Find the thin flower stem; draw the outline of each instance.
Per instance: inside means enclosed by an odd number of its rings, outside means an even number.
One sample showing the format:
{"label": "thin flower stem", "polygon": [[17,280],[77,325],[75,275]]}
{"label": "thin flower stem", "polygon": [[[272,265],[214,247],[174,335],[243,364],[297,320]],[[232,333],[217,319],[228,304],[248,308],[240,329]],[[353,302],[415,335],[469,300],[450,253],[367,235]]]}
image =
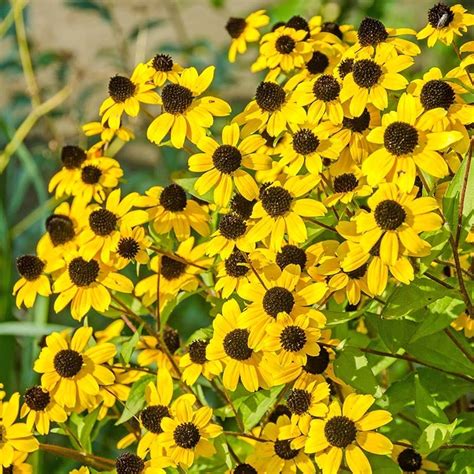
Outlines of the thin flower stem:
{"label": "thin flower stem", "polygon": [[[459,49],[454,40],[453,39],[452,46],[460,62],[462,62],[462,57]],[[473,80],[467,68],[465,70],[468,76],[472,86],[474,84]]]}
{"label": "thin flower stem", "polygon": [[470,172],[472,159],[473,150],[473,146],[474,140],[471,140],[469,149],[466,160],[466,167],[460,197],[458,212],[458,219],[455,240],[455,244],[458,248],[462,229],[463,214],[467,187],[469,179]]}
{"label": "thin flower stem", "polygon": [[[416,358],[406,354],[394,354],[386,352],[376,350],[372,349],[346,345],[345,347],[348,347],[360,350],[362,352],[380,356],[383,357],[389,357],[398,359],[403,360],[425,366],[456,377],[461,378],[470,382],[474,382],[474,378],[470,376],[461,373],[449,371],[420,360]],[[319,345],[329,347],[335,349],[337,348],[337,345],[330,344],[318,342]]]}
{"label": "thin flower stem", "polygon": [[439,279],[435,276],[432,274],[428,272],[425,272],[424,275],[433,281],[446,288],[451,289],[456,289],[453,286]]}
{"label": "thin flower stem", "polygon": [[314,223],[328,230],[337,234],[338,233],[336,229],[332,226],[325,224],[315,219],[310,219],[310,222]]}
{"label": "thin flower stem", "polygon": [[245,433],[241,433],[228,431],[223,431],[223,434],[227,436],[242,437],[254,440],[260,442],[268,442],[268,440],[256,437],[256,436]]}
{"label": "thin flower stem", "polygon": [[151,246],[150,249],[159,254],[167,257],[176,261],[201,269],[205,271],[208,271],[209,269],[193,262],[187,260],[177,255],[166,252],[157,248],[158,247]]}
{"label": "thin flower stem", "polygon": [[[436,449],[474,449],[474,444],[452,444],[448,445],[443,445]],[[393,442],[393,444],[398,445],[403,447],[407,447],[411,448],[413,447],[411,444],[403,442]]]}
{"label": "thin flower stem", "polygon": [[120,311],[124,311],[128,316],[140,325],[144,324],[143,325],[147,332],[151,335],[155,335],[155,332],[151,326],[142,319],[139,315],[135,313],[114,295],[111,295],[113,300],[121,307],[119,308],[113,308]]}
{"label": "thin flower stem", "polygon": [[229,450],[229,452],[231,455],[231,456],[237,464],[241,464],[241,462],[239,458],[231,446],[229,442],[226,442],[226,444]]}
{"label": "thin flower stem", "polygon": [[250,267],[252,271],[255,275],[265,290],[268,290],[264,282],[252,264],[246,253],[241,250],[240,251],[246,262]]}
{"label": "thin flower stem", "polygon": [[[126,315],[122,314],[120,314],[120,317],[131,331],[134,333],[138,332],[137,331],[137,329],[133,324],[128,318]],[[114,309],[122,313],[123,311],[123,309],[119,307],[112,305],[111,304],[110,308]]]}
{"label": "thin flower stem", "polygon": [[75,460],[99,470],[110,470],[115,468],[115,461],[110,459],[105,458],[82,452],[61,446],[42,443],[40,443],[38,448],[42,451],[54,454],[66,458]]}
{"label": "thin flower stem", "polygon": [[[456,268],[454,264],[451,262],[445,261],[438,259],[434,259],[434,262],[437,263],[441,265],[448,266],[452,268]],[[462,268],[461,269],[462,273],[463,273],[468,277],[474,279],[474,274]]]}
{"label": "thin flower stem", "polygon": [[229,395],[225,387],[221,381],[222,387],[222,392],[224,395],[228,404],[229,404],[235,416],[237,424],[239,428],[239,429],[242,433],[245,432],[245,428],[242,420],[237,410],[234,405],[232,400]]}
{"label": "thin flower stem", "polygon": [[155,313],[156,323],[156,329],[158,333],[161,331],[161,315],[160,308],[161,304],[160,299],[160,294],[161,272],[161,262],[162,258],[161,257],[158,259],[157,276],[157,294],[156,309]]}
{"label": "thin flower stem", "polygon": [[450,338],[450,339],[465,356],[470,362],[474,362],[474,358],[459,342],[453,334],[451,328],[448,327],[444,329],[445,334]]}
{"label": "thin flower stem", "polygon": [[451,235],[449,239],[450,244],[453,251],[453,256],[455,264],[456,273],[461,293],[467,309],[470,316],[474,314],[471,300],[465,286],[462,274],[460,261],[459,257],[458,248],[456,244],[452,235]]}

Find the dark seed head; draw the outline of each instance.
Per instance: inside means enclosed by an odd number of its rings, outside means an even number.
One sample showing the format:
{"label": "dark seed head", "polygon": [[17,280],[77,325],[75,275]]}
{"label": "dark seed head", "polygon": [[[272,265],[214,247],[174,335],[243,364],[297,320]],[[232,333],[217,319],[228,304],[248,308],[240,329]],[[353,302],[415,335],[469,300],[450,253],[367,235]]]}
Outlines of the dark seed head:
{"label": "dark seed head", "polygon": [[81,177],[82,181],[87,184],[93,185],[98,183],[102,175],[102,171],[98,167],[91,165],[89,165],[82,168]]}
{"label": "dark seed head", "polygon": [[260,134],[265,141],[265,145],[268,147],[273,148],[275,148],[276,144],[276,137],[270,135],[267,130],[262,131]]}
{"label": "dark seed head", "polygon": [[281,250],[276,256],[276,262],[279,267],[283,270],[287,265],[294,264],[298,265],[303,271],[308,260],[307,259],[306,252],[302,249],[294,245],[284,245]]}
{"label": "dark seed head", "polygon": [[190,422],[182,423],[175,428],[173,435],[175,441],[178,446],[185,449],[193,449],[198,443],[201,437],[199,430],[195,424]]}
{"label": "dark seed head", "polygon": [[366,273],[368,265],[365,263],[360,267],[352,271],[346,272],[349,278],[354,279],[359,279],[363,277]]}
{"label": "dark seed head", "polygon": [[67,145],[62,148],[61,153],[61,160],[65,168],[70,169],[80,168],[82,164],[86,159],[87,155],[83,149],[77,146]]}
{"label": "dark seed head", "polygon": [[214,152],[212,157],[213,163],[216,169],[220,172],[226,174],[230,174],[237,170],[241,166],[242,156],[239,150],[235,147],[231,145],[220,145]]}
{"label": "dark seed head", "polygon": [[283,26],[286,26],[285,22],[281,21],[280,21],[278,22],[277,22],[272,26],[271,31],[273,32],[277,30],[279,28]]}
{"label": "dark seed head", "polygon": [[351,130],[355,132],[361,133],[369,128],[370,120],[370,114],[366,107],[362,114],[358,117],[351,118],[347,117],[343,117],[343,127]]}
{"label": "dark seed head", "polygon": [[252,214],[253,208],[256,202],[256,200],[249,201],[240,194],[235,194],[232,199],[230,205],[231,210],[233,211],[245,220],[249,219]]}
{"label": "dark seed head", "polygon": [[231,276],[235,278],[239,278],[244,276],[248,274],[250,270],[247,264],[245,259],[240,250],[234,250],[230,255],[225,261],[224,264],[227,275]]}
{"label": "dark seed head", "polygon": [[316,356],[307,356],[307,361],[303,369],[308,373],[313,375],[322,374],[327,368],[329,364],[330,360],[329,353],[324,347],[320,347],[320,353]]}
{"label": "dark seed head", "polygon": [[258,471],[248,463],[243,463],[236,466],[233,471],[233,474],[258,474]]}
{"label": "dark seed head", "polygon": [[321,26],[321,32],[325,32],[334,34],[334,35],[340,39],[344,38],[343,37],[343,34],[338,24],[333,22],[324,22]]}
{"label": "dark seed head", "polygon": [[162,191],[160,195],[160,203],[167,211],[174,212],[178,212],[183,211],[186,207],[187,203],[186,194],[183,188],[177,184],[173,183],[165,187]]}
{"label": "dark seed head", "polygon": [[136,256],[140,250],[140,246],[138,242],[134,238],[130,237],[122,237],[118,243],[117,252],[120,256],[128,260],[133,260]]}
{"label": "dark seed head", "polygon": [[275,218],[279,216],[283,216],[290,210],[292,201],[293,199],[290,194],[287,190],[280,186],[271,186],[266,188],[261,197],[262,205],[265,210],[270,216]]}
{"label": "dark seed head", "polygon": [[57,214],[53,214],[48,217],[46,221],[46,229],[54,246],[62,245],[70,241],[75,237],[74,226],[72,220],[68,216]]}
{"label": "dark seed head", "polygon": [[380,251],[381,241],[382,239],[380,238],[373,246],[370,250],[369,252],[371,256],[378,257],[380,256]]}
{"label": "dark seed head", "polygon": [[297,326],[288,326],[283,329],[280,335],[280,342],[283,349],[289,352],[297,352],[303,349],[306,343],[306,336],[305,332],[301,327]]}
{"label": "dark seed head", "polygon": [[299,454],[299,450],[292,449],[290,445],[291,441],[289,440],[278,440],[274,442],[274,450],[276,455],[282,459],[289,460],[294,458]]}
{"label": "dark seed head", "polygon": [[353,77],[356,84],[361,87],[365,88],[369,88],[373,86],[377,83],[380,78],[382,74],[382,69],[377,63],[370,59],[362,59],[353,62]]}
{"label": "dark seed head", "polygon": [[345,448],[350,444],[355,441],[357,430],[354,422],[345,416],[337,416],[328,420],[324,428],[324,431],[327,441],[333,446],[341,448]]}
{"label": "dark seed head", "polygon": [[418,191],[416,195],[416,198],[418,198],[422,197],[423,191],[423,184],[420,177],[418,175],[415,177],[415,181],[414,183],[415,185],[418,189]]}
{"label": "dark seed head", "polygon": [[166,54],[157,54],[154,58],[152,64],[153,68],[157,71],[162,72],[168,72],[172,70],[174,65],[173,60],[171,56]]}
{"label": "dark seed head", "polygon": [[296,45],[296,44],[293,38],[287,35],[282,35],[276,40],[275,47],[278,52],[282,54],[290,54],[294,49]]}
{"label": "dark seed head", "polygon": [[122,76],[117,76],[110,78],[108,89],[110,97],[116,102],[120,102],[121,103],[132,97],[134,95],[136,86],[129,78]]}
{"label": "dark seed head", "polygon": [[168,407],[161,405],[152,405],[147,407],[141,412],[140,417],[143,426],[149,431],[153,433],[158,434],[162,433],[161,422],[164,417],[171,417]]}
{"label": "dark seed head", "polygon": [[173,354],[179,349],[180,345],[180,340],[178,331],[170,326],[166,326],[163,331],[163,340],[170,353]]}
{"label": "dark seed head", "polygon": [[318,138],[311,130],[307,129],[301,129],[294,134],[292,144],[294,150],[299,154],[304,155],[308,155],[316,151],[320,143]]}
{"label": "dark seed head", "polygon": [[323,53],[318,51],[315,51],[312,56],[310,60],[306,64],[306,68],[309,72],[309,73],[314,75],[323,73],[329,65],[329,60],[327,56]]}
{"label": "dark seed head", "polygon": [[286,26],[290,28],[292,28],[298,31],[299,30],[303,30],[308,32],[309,33],[310,32],[310,28],[308,23],[306,19],[298,15],[295,15],[287,21]]}
{"label": "dark seed head", "polygon": [[257,88],[255,97],[258,105],[262,110],[269,112],[274,112],[277,110],[279,110],[284,103],[286,98],[285,92],[283,88],[277,84],[273,82],[261,82]]}
{"label": "dark seed head", "polygon": [[37,257],[33,255],[24,255],[17,258],[16,262],[16,266],[19,274],[24,278],[29,281],[33,281],[39,278],[41,275],[45,266],[44,262]]}
{"label": "dark seed head", "polygon": [[90,227],[95,234],[99,236],[107,236],[111,234],[116,228],[117,224],[117,216],[109,210],[105,209],[99,209],[92,212],[89,217],[89,223]]}
{"label": "dark seed head", "polygon": [[207,361],[206,352],[206,348],[210,342],[207,340],[196,340],[191,343],[188,348],[190,357],[193,363],[202,365]]}
{"label": "dark seed head", "polygon": [[359,184],[357,179],[354,174],[350,173],[345,173],[335,177],[334,182],[334,191],[337,193],[347,193],[354,190]]}
{"label": "dark seed head", "polygon": [[145,464],[142,458],[134,454],[126,452],[119,456],[116,460],[116,468],[117,474],[141,474],[145,468]]}
{"label": "dark seed head", "polygon": [[167,84],[163,87],[162,94],[162,100],[165,111],[171,114],[182,114],[189,108],[193,101],[193,95],[191,90],[185,87],[178,84]]}
{"label": "dark seed head", "polygon": [[161,259],[161,265],[160,272],[163,277],[168,280],[172,280],[178,278],[184,273],[187,266],[187,264],[164,255]]}
{"label": "dark seed head", "polygon": [[443,3],[439,3],[434,6],[428,11],[428,20],[430,24],[433,28],[439,29],[443,28],[447,26],[452,22],[454,18],[454,14],[450,7]]}
{"label": "dark seed head", "polygon": [[339,83],[333,76],[329,75],[321,75],[315,82],[313,86],[313,92],[315,97],[320,100],[327,102],[337,99],[339,95],[341,88]]}
{"label": "dark seed head", "polygon": [[80,257],[76,257],[69,263],[68,270],[69,276],[71,280],[76,286],[81,287],[86,287],[95,282],[99,274],[100,267],[96,260],[87,261]]}
{"label": "dark seed head", "polygon": [[341,61],[338,67],[338,72],[341,79],[344,79],[346,75],[353,71],[354,60],[352,58],[348,58]]}
{"label": "dark seed head", "polygon": [[279,404],[274,408],[274,409],[270,415],[268,420],[270,421],[268,422],[276,423],[279,417],[286,415],[289,419],[291,416],[291,412],[287,405]]}
{"label": "dark seed head", "polygon": [[397,456],[397,461],[401,469],[405,472],[411,472],[415,473],[422,468],[422,459],[421,455],[411,448],[406,448]]}
{"label": "dark seed head", "polygon": [[420,96],[421,102],[425,110],[429,110],[440,107],[448,110],[455,100],[455,93],[450,84],[442,80],[430,80],[423,85]]}
{"label": "dark seed head", "polygon": [[404,222],[406,217],[406,213],[402,206],[397,202],[393,200],[384,200],[377,205],[375,211],[374,215],[378,226],[384,230],[396,230]]}
{"label": "dark seed head", "polygon": [[50,402],[51,398],[49,392],[45,389],[40,386],[35,386],[26,390],[24,397],[25,402],[30,409],[36,411],[44,411]]}
{"label": "dark seed head", "polygon": [[71,378],[77,375],[80,371],[82,367],[84,362],[83,358],[81,354],[74,350],[69,349],[65,349],[60,351],[55,355],[53,363],[56,371],[61,377],[66,378]]}
{"label": "dark seed head", "polygon": [[234,39],[239,37],[243,32],[247,25],[245,19],[241,18],[230,17],[225,27],[229,35]]}
{"label": "dark seed head", "polygon": [[287,401],[288,406],[292,414],[301,415],[307,412],[311,404],[311,394],[305,390],[299,389],[292,389],[289,395]]}
{"label": "dark seed head", "polygon": [[226,334],[223,341],[223,347],[226,354],[230,357],[235,360],[242,361],[249,359],[252,355],[253,351],[248,345],[249,331],[246,329],[235,329]]}
{"label": "dark seed head", "polygon": [[395,122],[388,125],[384,133],[384,145],[387,150],[394,155],[399,156],[412,153],[415,149],[418,143],[418,133],[415,127],[405,122]]}
{"label": "dark seed head", "polygon": [[14,470],[13,472],[14,466],[12,465],[8,465],[10,466],[3,467],[3,474],[14,474]]}
{"label": "dark seed head", "polygon": [[238,215],[233,213],[223,215],[219,223],[218,229],[225,238],[229,240],[235,240],[245,234],[247,228],[246,224],[242,218]]}
{"label": "dark seed head", "polygon": [[268,289],[265,294],[263,300],[263,307],[266,313],[270,316],[276,318],[280,312],[284,312],[290,314],[293,308],[294,304],[294,298],[291,292],[285,288],[276,286],[275,287]]}
{"label": "dark seed head", "polygon": [[388,34],[383,23],[376,19],[367,17],[362,20],[362,21],[359,27],[358,32],[358,37],[359,43],[363,46],[375,46],[380,43],[384,42],[387,38]]}

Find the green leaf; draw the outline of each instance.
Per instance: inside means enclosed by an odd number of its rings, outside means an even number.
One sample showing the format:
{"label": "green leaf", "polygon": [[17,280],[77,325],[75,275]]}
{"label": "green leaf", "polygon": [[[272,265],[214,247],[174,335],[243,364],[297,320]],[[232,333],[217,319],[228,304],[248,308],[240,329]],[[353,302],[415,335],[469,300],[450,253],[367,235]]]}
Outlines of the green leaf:
{"label": "green leaf", "polygon": [[426,455],[434,451],[444,444],[448,442],[455,428],[457,421],[455,420],[452,424],[435,423],[427,426],[422,433],[417,443],[416,448],[421,454]]}
{"label": "green leaf", "polygon": [[144,325],[142,324],[133,335],[133,336],[126,341],[122,346],[120,354],[125,364],[128,364],[134,351],[137,346],[142,330]]}
{"label": "green leaf", "polygon": [[404,347],[410,341],[417,326],[416,323],[406,320],[397,320],[385,319],[377,315],[367,314],[365,317],[367,322],[372,325],[373,325],[384,344],[393,352],[395,352]]}
{"label": "green leaf", "polygon": [[109,10],[107,6],[98,2],[91,0],[67,0],[66,5],[70,7],[80,9],[87,10],[91,10],[96,12],[104,19],[111,22],[111,15]]}
{"label": "green leaf", "polygon": [[474,474],[474,451],[465,450],[467,451],[460,452],[454,457],[453,462],[449,471],[448,470],[448,474]]}
{"label": "green leaf", "polygon": [[436,402],[420,383],[419,376],[415,374],[415,402],[416,416],[419,423],[420,427],[424,428],[431,423],[448,423],[448,418]]}
{"label": "green leaf", "polygon": [[427,256],[420,259],[420,270],[422,274],[429,269],[432,262],[441,255],[446,248],[447,243],[451,234],[444,226],[441,229],[435,232],[427,233],[424,238],[431,246],[430,254]]}
{"label": "green leaf", "polygon": [[129,396],[126,402],[123,413],[119,419],[115,424],[119,425],[127,421],[138,413],[143,407],[145,403],[145,399],[144,395],[146,386],[157,378],[152,374],[144,376],[138,380],[132,385]]}
{"label": "green leaf", "polygon": [[241,413],[245,429],[249,430],[257,425],[266,412],[271,408],[282,389],[282,385],[277,387],[274,387],[270,390],[264,390],[254,393],[245,399],[241,404],[238,411]]}
{"label": "green leaf", "polygon": [[195,191],[194,185],[198,178],[181,178],[179,179],[175,179],[174,182],[182,187],[190,194],[195,197],[206,202],[211,203],[213,202],[213,190],[208,191],[205,195],[200,195]]}
{"label": "green leaf", "polygon": [[464,181],[467,180],[462,216],[463,220],[462,225],[463,229],[470,229],[474,222],[474,164],[470,163],[469,175],[466,175],[466,168],[469,160],[466,157],[462,162],[454,177],[450,183],[443,198],[443,212],[447,222],[453,234],[456,232],[458,221],[458,215],[460,203],[460,199]]}
{"label": "green leaf", "polygon": [[366,356],[360,351],[354,348],[345,348],[343,351],[339,352],[334,362],[335,374],[345,382],[363,393],[380,395],[380,388],[374,375],[370,368]]}
{"label": "green leaf", "polygon": [[334,326],[345,323],[360,316],[360,315],[364,314],[364,310],[355,311],[349,312],[341,312],[325,310],[324,313],[327,319],[326,326]]}
{"label": "green leaf", "polygon": [[91,434],[98,417],[100,411],[100,407],[98,407],[86,416],[82,418],[82,423],[78,425],[78,435],[81,445],[88,451],[86,452],[91,452]]}

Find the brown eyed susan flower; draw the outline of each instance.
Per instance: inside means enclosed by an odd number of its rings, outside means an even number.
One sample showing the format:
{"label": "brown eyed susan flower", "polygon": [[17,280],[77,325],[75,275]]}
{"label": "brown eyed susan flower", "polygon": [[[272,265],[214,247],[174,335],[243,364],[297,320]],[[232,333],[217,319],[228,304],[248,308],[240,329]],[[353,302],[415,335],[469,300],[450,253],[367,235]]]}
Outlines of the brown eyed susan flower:
{"label": "brown eyed susan flower", "polygon": [[8,466],[4,466],[0,465],[0,469],[3,474],[33,474],[33,469],[32,465],[25,462],[27,460],[29,453],[23,453],[15,450],[12,463]]}
{"label": "brown eyed susan flower", "polygon": [[231,63],[234,63],[237,55],[237,53],[244,54],[247,49],[247,43],[259,41],[260,33],[258,30],[269,23],[269,17],[265,14],[265,10],[259,10],[252,13],[245,18],[230,17],[225,27],[228,33],[232,39],[228,54],[228,58]]}
{"label": "brown eyed susan flower", "polygon": [[417,39],[423,39],[428,38],[427,43],[430,48],[434,46],[438,40],[446,45],[450,45],[454,40],[456,36],[460,36],[467,31],[467,27],[474,25],[474,15],[469,13],[460,3],[452,6],[440,2],[428,10],[428,23],[417,35]]}
{"label": "brown eyed susan flower", "polygon": [[389,439],[373,430],[390,422],[393,418],[387,410],[376,410],[372,412],[366,413],[375,400],[371,395],[358,395],[353,393],[347,396],[343,403],[342,410],[338,401],[333,401],[329,407],[329,411],[324,419],[312,419],[305,447],[305,453],[316,453],[316,462],[325,474],[338,474],[344,453],[346,463],[352,473],[372,472],[368,459],[361,449],[374,454],[390,454],[392,450],[392,444]]}
{"label": "brown eyed susan flower", "polygon": [[458,316],[451,324],[451,328],[452,327],[457,331],[464,332],[464,336],[467,338],[471,338],[474,337],[474,319],[470,317],[469,312],[465,311]]}
{"label": "brown eyed susan flower", "polygon": [[140,109],[140,103],[153,104],[160,104],[159,95],[154,91],[155,85],[148,83],[153,74],[153,70],[149,68],[144,64],[141,63],[137,65],[130,78],[123,76],[116,75],[110,79],[108,87],[109,97],[104,101],[100,107],[99,112],[102,117],[102,124],[107,123],[111,129],[119,129],[121,126],[121,120],[123,112],[132,117],[136,117]]}
{"label": "brown eyed susan flower", "polygon": [[135,138],[133,131],[128,128],[121,126],[117,129],[108,128],[108,123],[94,122],[90,122],[81,126],[83,131],[86,136],[93,136],[100,135],[100,140],[93,145],[90,149],[91,152],[97,152],[107,147],[115,137],[124,142],[127,142]]}
{"label": "brown eyed susan flower", "polygon": [[201,374],[207,379],[210,380],[215,376],[222,372],[222,367],[220,361],[210,361],[207,357],[207,347],[209,343],[209,340],[198,339],[191,342],[188,346],[187,351],[180,359],[179,365],[183,369],[182,378],[185,383],[189,385],[193,385]]}
{"label": "brown eyed susan flower", "polygon": [[150,460],[144,460],[139,456],[129,452],[124,452],[116,458],[115,465],[116,474],[133,474],[137,473],[142,474],[166,474],[166,468],[174,465],[173,461],[168,457],[163,455],[163,449],[160,447],[153,446],[150,451]]}
{"label": "brown eyed susan flower", "polygon": [[214,201],[218,206],[224,207],[228,205],[233,193],[234,186],[245,199],[252,201],[258,197],[258,187],[253,177],[244,169],[259,170],[265,170],[271,167],[271,159],[268,155],[257,154],[257,150],[264,144],[264,139],[259,135],[249,135],[241,140],[240,129],[237,122],[223,127],[221,145],[210,137],[203,137],[196,145],[203,152],[190,156],[188,163],[191,172],[205,172],[196,181],[194,187],[198,194],[202,196],[212,189]]}
{"label": "brown eyed susan flower", "polygon": [[[243,253],[238,249],[234,249],[231,254],[217,265],[217,279],[215,286],[216,291],[220,292],[223,298],[225,299],[229,298],[234,291],[238,291],[238,288],[243,284],[247,283],[251,274],[251,270]],[[248,254],[246,258],[250,258]]]}
{"label": "brown eyed susan flower", "polygon": [[310,18],[308,22],[312,41],[318,41],[318,50],[320,44],[324,45],[325,43],[338,45],[337,46],[342,49],[346,49],[348,45],[355,43],[357,39],[356,32],[352,25],[346,24],[341,25],[335,22],[328,21],[324,21],[323,17],[318,15]]}
{"label": "brown eyed susan flower", "polygon": [[120,235],[114,255],[114,266],[118,269],[123,269],[131,262],[135,262],[138,264],[147,264],[150,258],[147,250],[152,244],[151,238],[146,235],[145,230],[140,226],[132,228],[123,225],[120,230]]}
{"label": "brown eyed susan flower", "polygon": [[115,356],[117,350],[112,343],[101,343],[88,347],[92,336],[92,327],[81,327],[75,331],[71,338],[68,334],[53,333],[46,338],[46,343],[34,365],[34,370],[41,374],[42,385],[51,395],[58,404],[69,410],[82,409],[88,406],[90,398],[99,394],[99,385],[111,385],[114,381],[114,373],[103,365]]}
{"label": "brown eyed susan flower", "polygon": [[147,131],[147,138],[158,146],[169,132],[172,145],[179,149],[183,147],[186,137],[193,143],[197,143],[205,134],[206,130],[213,125],[213,116],[227,116],[230,112],[230,107],[224,100],[214,97],[199,97],[210,85],[214,76],[214,66],[209,66],[199,75],[196,69],[192,67],[183,70],[175,83],[167,84],[162,88],[160,102],[163,107],[163,113],[153,120]]}
{"label": "brown eyed susan flower", "polygon": [[[439,471],[439,466],[435,463],[427,459],[411,447],[406,447],[394,444],[392,452],[392,459],[400,468],[405,473],[426,474],[426,471]],[[401,440],[406,444],[409,443],[405,440]]]}
{"label": "brown eyed susan flower", "polygon": [[154,56],[149,62],[148,60],[147,66],[153,71],[152,78],[153,82],[157,87],[161,87],[168,81],[175,83],[177,83],[179,75],[183,70],[181,66],[175,62],[171,56],[167,54],[159,53]]}

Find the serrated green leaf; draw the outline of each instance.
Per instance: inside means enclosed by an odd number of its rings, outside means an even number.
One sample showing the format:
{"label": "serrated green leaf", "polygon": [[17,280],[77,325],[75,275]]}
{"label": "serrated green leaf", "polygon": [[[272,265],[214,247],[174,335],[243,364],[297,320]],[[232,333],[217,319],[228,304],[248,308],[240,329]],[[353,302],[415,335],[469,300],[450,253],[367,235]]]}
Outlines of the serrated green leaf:
{"label": "serrated green leaf", "polygon": [[448,442],[455,428],[457,422],[455,420],[452,424],[434,423],[426,427],[422,433],[417,443],[416,448],[421,454],[426,455],[434,451],[444,444]]}
{"label": "serrated green leaf", "polygon": [[417,419],[420,427],[424,428],[431,423],[441,423],[446,424],[449,420],[437,403],[425,389],[420,382],[418,375],[415,375],[415,410]]}
{"label": "serrated green leaf", "polygon": [[114,424],[119,425],[127,421],[134,416],[143,408],[145,401],[144,392],[145,394],[145,389],[148,384],[156,379],[155,375],[145,375],[134,383],[132,386],[122,414],[118,421]]}

